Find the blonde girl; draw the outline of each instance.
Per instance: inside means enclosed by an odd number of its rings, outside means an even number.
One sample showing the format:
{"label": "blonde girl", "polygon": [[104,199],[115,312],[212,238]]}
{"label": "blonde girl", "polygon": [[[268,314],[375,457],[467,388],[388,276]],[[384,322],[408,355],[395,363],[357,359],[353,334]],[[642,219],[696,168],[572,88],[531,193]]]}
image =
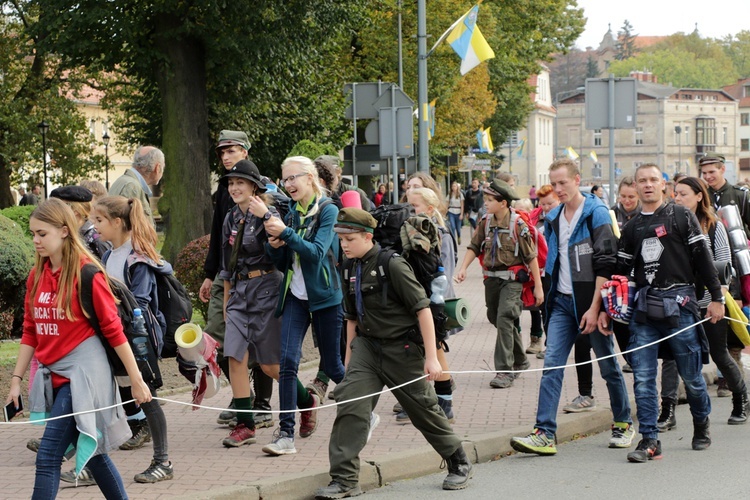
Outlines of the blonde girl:
{"label": "blonde girl", "polygon": [[451,185],[451,190],[448,199],[448,209],[447,213],[452,234],[460,246],[461,242],[461,229],[463,224],[464,204],[464,196],[459,183],[454,181]]}
{"label": "blonde girl", "polygon": [[[106,453],[129,438],[127,425],[119,412],[114,409],[72,416],[74,398],[77,410],[101,408],[119,403],[110,366],[102,342],[84,313],[81,302],[81,270],[84,265],[92,265],[103,272],[102,267],[75,235],[78,225],[71,208],[58,199],[49,199],[38,206],[30,216],[30,227],[36,252],[35,263],[27,281],[23,335],[6,402],[18,403],[23,377],[33,355],[39,359],[40,367],[30,394],[32,418],[59,418],[48,422],[38,451],[33,499],[51,499],[56,497],[59,485],[63,455],[70,445],[79,444],[79,463],[86,464],[105,498],[127,498],[121,477]],[[140,374],[118,317],[116,304],[104,273],[96,272],[92,282],[92,301],[103,336],[121,359],[131,379],[133,396],[139,403],[148,404],[151,395]]]}

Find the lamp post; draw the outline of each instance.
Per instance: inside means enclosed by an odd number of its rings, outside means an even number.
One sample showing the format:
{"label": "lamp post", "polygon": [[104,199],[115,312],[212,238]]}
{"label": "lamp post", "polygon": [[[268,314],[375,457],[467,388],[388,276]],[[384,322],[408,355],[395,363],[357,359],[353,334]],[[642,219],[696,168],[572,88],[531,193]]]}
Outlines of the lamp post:
{"label": "lamp post", "polygon": [[48,186],[47,181],[47,158],[46,139],[46,135],[49,129],[49,124],[43,120],[38,124],[38,128],[42,135],[43,149],[43,165],[44,187],[44,199],[47,199]]}
{"label": "lamp post", "polygon": [[110,136],[109,136],[107,131],[105,130],[102,136],[102,141],[104,146],[105,152],[105,185],[108,192],[110,187],[109,182],[108,172],[109,168],[108,153],[108,145],[110,140]]}

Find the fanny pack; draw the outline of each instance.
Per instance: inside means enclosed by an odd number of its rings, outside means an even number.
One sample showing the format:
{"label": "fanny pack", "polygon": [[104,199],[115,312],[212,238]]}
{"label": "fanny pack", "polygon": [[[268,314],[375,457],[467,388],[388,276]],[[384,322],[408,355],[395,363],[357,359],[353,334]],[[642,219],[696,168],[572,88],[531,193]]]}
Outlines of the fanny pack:
{"label": "fanny pack", "polygon": [[663,320],[667,317],[665,312],[664,303],[664,298],[648,296],[646,298],[646,317],[651,320]]}

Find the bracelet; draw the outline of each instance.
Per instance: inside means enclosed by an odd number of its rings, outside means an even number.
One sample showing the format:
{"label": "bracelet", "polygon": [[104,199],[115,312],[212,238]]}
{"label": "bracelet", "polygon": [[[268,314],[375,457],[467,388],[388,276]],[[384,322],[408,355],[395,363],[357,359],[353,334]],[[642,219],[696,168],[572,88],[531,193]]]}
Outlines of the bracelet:
{"label": "bracelet", "polygon": [[23,381],[23,377],[16,374],[12,374],[12,377],[11,378],[17,377],[18,378],[22,381]]}

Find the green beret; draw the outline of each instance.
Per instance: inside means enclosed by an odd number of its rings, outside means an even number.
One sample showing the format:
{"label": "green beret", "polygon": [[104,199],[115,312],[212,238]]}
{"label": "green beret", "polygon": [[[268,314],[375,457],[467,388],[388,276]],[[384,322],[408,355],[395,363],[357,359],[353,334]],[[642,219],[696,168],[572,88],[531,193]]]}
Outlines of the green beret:
{"label": "green beret", "polygon": [[493,196],[497,196],[509,202],[515,200],[519,199],[515,194],[513,189],[510,185],[503,181],[499,179],[493,179],[492,183],[487,187],[483,188],[483,192]]}
{"label": "green beret", "polygon": [[364,210],[352,207],[340,210],[338,215],[336,224],[334,226],[334,231],[338,233],[350,233],[365,232],[372,233],[377,226],[377,222],[371,214]]}
{"label": "green beret", "polygon": [[725,156],[722,154],[714,152],[708,152],[703,155],[699,160],[699,166],[717,163],[725,163]]}

